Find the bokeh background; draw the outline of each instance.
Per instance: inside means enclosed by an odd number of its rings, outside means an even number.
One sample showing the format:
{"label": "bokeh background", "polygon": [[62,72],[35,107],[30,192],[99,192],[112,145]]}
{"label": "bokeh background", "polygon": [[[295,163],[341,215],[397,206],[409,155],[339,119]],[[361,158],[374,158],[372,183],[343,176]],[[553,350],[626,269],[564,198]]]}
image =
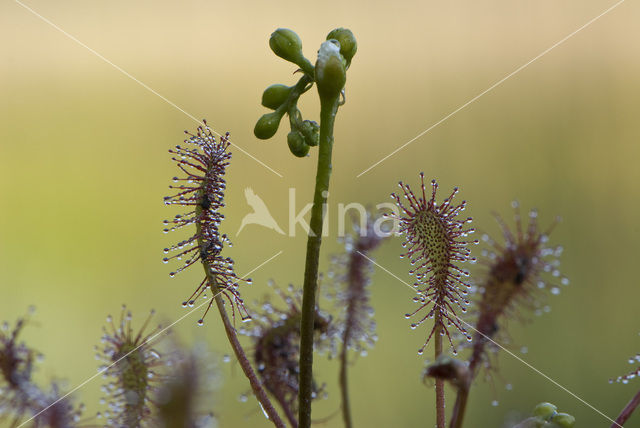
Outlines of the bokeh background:
{"label": "bokeh background", "polygon": [[[300,229],[290,238],[258,226],[248,226],[236,237],[242,217],[251,211],[242,194],[248,186],[264,199],[283,229],[287,227],[289,188],[296,188],[297,210],[311,199],[316,150],[306,159],[293,158],[286,146],[285,129],[272,140],[259,142],[251,133],[256,119],[265,111],[260,105],[261,90],[273,83],[294,83],[294,67],[271,54],[267,38],[276,27],[293,28],[303,40],[305,54],[312,59],[328,31],[341,25],[353,29],[360,46],[348,74],[347,102],[338,115],[330,207],[330,237],[325,239],[321,269],[326,269],[329,255],[340,250],[336,236],[338,202],[372,204],[388,201],[400,178],[417,186],[419,170],[439,180],[444,193],[457,184],[478,229],[497,234],[492,210],[511,219],[510,201],[518,198],[524,209],[538,207],[543,227],[562,215],[550,242],[563,245],[562,270],[572,284],[548,300],[552,310],[524,325],[511,322],[512,351],[609,416],[614,417],[640,385],[609,385],[608,380],[631,369],[626,359],[640,351],[638,312],[639,197],[640,87],[640,6],[635,2],[624,3],[358,179],[356,175],[614,4],[609,1],[472,2],[292,2],[118,1],[102,2],[29,0],[26,5],[193,116],[207,119],[217,132],[232,131],[232,141],[283,175],[279,177],[237,150],[229,170],[225,229],[235,243],[230,252],[241,275],[282,250],[281,255],[251,275],[255,282],[245,293],[249,299],[265,294],[267,280],[301,285],[306,238]],[[141,323],[152,307],[166,324],[186,313],[180,304],[202,276],[198,269],[170,279],[161,249],[182,237],[162,235],[162,220],[178,212],[161,203],[176,169],[166,150],[183,139],[182,131],[197,126],[193,120],[15,2],[0,4],[0,319],[13,321],[34,304],[38,309],[23,338],[46,356],[37,373],[39,381],[65,380],[68,390],[96,372],[94,353],[107,314],[118,314],[123,302],[134,311],[134,322]],[[416,354],[425,332],[410,330],[403,314],[412,308],[410,290],[378,268],[372,290],[379,331],[379,344],[351,370],[353,412],[357,426],[432,426],[434,393],[420,381],[425,359]],[[511,413],[526,414],[539,401],[550,401],[577,417],[580,427],[610,426],[607,420],[510,356],[502,353],[494,380],[477,382],[472,393],[467,427],[501,427]],[[268,426],[254,399],[242,404],[237,397],[250,390],[237,365],[220,362],[230,350],[214,313],[200,329],[196,312],[174,328],[183,342],[206,341],[213,351],[223,384],[208,398],[221,426]],[[313,415],[326,427],[340,427],[336,364],[320,356],[316,370],[318,381],[326,382],[330,398],[317,404]],[[378,251],[376,260],[402,279],[410,281],[398,238]],[[101,379],[95,379],[73,395],[86,404],[88,416],[98,411]],[[317,119],[317,101],[313,90],[302,101],[304,116]]]}

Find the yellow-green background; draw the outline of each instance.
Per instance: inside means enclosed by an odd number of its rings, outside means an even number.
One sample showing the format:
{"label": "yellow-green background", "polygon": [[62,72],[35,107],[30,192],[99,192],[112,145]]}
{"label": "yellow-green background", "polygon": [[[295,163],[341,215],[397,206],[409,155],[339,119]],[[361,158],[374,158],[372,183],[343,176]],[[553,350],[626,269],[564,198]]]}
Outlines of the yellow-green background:
{"label": "yellow-green background", "polygon": [[[272,141],[259,141],[251,134],[255,121],[264,111],[259,102],[262,90],[271,83],[294,83],[294,67],[271,54],[266,41],[276,27],[290,27],[302,37],[305,53],[311,60],[327,32],[338,25],[352,28],[360,45],[347,78],[347,102],[338,115],[331,194],[331,237],[325,240],[322,260],[336,250],[336,202],[385,202],[400,178],[417,186],[419,170],[439,180],[443,193],[458,184],[478,227],[495,234],[494,210],[510,218],[510,201],[517,197],[525,208],[538,207],[543,226],[559,214],[564,219],[551,238],[565,247],[561,268],[572,284],[550,300],[552,311],[524,327],[512,321],[509,330],[518,355],[612,418],[640,385],[608,385],[608,379],[632,369],[625,361],[640,350],[638,314],[639,194],[640,7],[629,0],[360,178],[355,175],[613,5],[611,1],[359,2],[128,2],[28,1],[27,5],[195,117],[206,117],[217,132],[231,131],[233,141],[284,175],[280,178],[236,150],[229,170],[225,230],[232,236],[238,273],[250,270],[280,250],[284,253],[256,273],[248,297],[262,295],[267,279],[299,285],[302,278],[305,238],[300,229],[293,239],[253,225],[234,237],[243,216],[250,211],[242,191],[251,186],[266,202],[284,229],[288,212],[288,188],[297,188],[298,208],[310,199],[316,150],[306,159],[296,159],[287,151],[283,129]],[[166,323],[186,313],[179,303],[190,293],[202,274],[196,269],[170,280],[168,266],[161,264],[162,248],[180,238],[161,234],[162,220],[177,212],[161,203],[175,170],[166,150],[183,139],[182,129],[194,129],[194,121],[16,3],[6,0],[0,7],[0,319],[14,321],[33,303],[38,310],[24,337],[47,357],[37,372],[39,380],[66,379],[69,389],[96,372],[93,346],[98,343],[104,318],[126,302],[139,322],[154,307]],[[360,359],[351,372],[353,412],[357,426],[433,426],[433,391],[421,385],[422,358],[415,355],[425,332],[410,330],[403,314],[412,308],[410,289],[378,269],[372,290],[380,340],[368,357]],[[500,355],[499,372],[490,382],[478,382],[472,393],[467,427],[501,427],[508,413],[526,413],[539,401],[550,401],[576,416],[580,427],[609,426],[607,420],[506,354]],[[255,401],[240,404],[236,397],[249,389],[236,364],[219,365],[225,383],[209,398],[222,426],[267,426]],[[206,339],[219,357],[230,351],[214,313],[203,328],[197,328],[195,313],[175,328],[183,340]],[[339,409],[336,365],[318,357],[317,379],[327,382],[331,398],[317,405],[314,418],[325,418]],[[409,282],[406,261],[399,260],[400,240],[396,239],[376,254],[379,263]],[[92,414],[98,409],[99,378],[75,393]],[[301,103],[309,119],[318,115],[314,90]],[[322,426],[342,426],[339,415]],[[640,414],[628,426],[640,426]]]}

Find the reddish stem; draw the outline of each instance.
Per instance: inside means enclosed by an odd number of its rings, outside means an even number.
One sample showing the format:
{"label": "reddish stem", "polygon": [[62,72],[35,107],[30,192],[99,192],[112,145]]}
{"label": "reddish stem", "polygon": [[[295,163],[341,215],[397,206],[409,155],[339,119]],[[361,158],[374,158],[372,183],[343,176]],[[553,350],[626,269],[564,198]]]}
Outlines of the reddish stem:
{"label": "reddish stem", "polygon": [[274,425],[279,428],[286,428],[286,426],[271,403],[262,385],[262,383],[255,373],[237,337],[236,331],[231,322],[227,314],[224,304],[222,296],[218,294],[214,297],[222,319],[226,334],[236,357],[245,375],[248,379],[254,393],[265,413]]}
{"label": "reddish stem", "polygon": [[[445,428],[446,424],[445,407],[445,401],[444,380],[442,379],[436,378],[436,406],[437,428]],[[435,359],[438,360],[438,357],[443,353],[443,338],[441,334],[442,328],[442,322],[440,313],[438,313],[435,320],[437,327],[434,334],[435,336],[434,340],[435,348]]]}
{"label": "reddish stem", "polygon": [[618,428],[622,427],[625,422],[629,419],[634,411],[640,404],[640,390],[629,402],[621,412],[614,423],[612,424],[611,428]]}

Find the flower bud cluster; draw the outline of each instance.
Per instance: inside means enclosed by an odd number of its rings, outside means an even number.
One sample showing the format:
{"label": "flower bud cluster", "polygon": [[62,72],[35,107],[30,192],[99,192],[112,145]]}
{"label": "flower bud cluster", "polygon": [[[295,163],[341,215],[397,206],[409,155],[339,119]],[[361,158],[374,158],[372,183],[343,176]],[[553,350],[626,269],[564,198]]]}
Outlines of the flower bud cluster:
{"label": "flower bud cluster", "polygon": [[513,428],[573,428],[575,424],[575,417],[566,413],[558,412],[556,406],[547,402],[543,402],[536,406],[533,412],[533,416],[527,419]]}
{"label": "flower bud cluster", "polygon": [[350,30],[339,28],[330,32],[326,41],[321,45],[315,67],[302,54],[302,42],[296,33],[288,29],[281,28],[272,33],[269,43],[271,50],[278,56],[297,65],[304,74],[296,85],[273,84],[266,88],[262,96],[262,105],[274,111],[261,115],[254,128],[254,134],[257,138],[265,140],[274,137],[285,114],[289,116],[290,130],[287,135],[287,144],[292,154],[297,157],[306,157],[311,147],[317,146],[319,142],[319,126],[317,122],[304,119],[298,107],[298,101],[301,95],[312,87],[316,82],[320,96],[338,96],[343,90],[346,80],[346,70],[357,50],[357,43]]}

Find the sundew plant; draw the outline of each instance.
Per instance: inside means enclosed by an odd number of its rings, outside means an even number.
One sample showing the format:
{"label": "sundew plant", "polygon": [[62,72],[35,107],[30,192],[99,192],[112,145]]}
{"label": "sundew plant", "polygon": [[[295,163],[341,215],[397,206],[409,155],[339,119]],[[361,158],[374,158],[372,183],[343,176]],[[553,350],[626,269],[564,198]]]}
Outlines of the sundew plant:
{"label": "sundew plant", "polygon": [[[265,282],[237,269],[243,260],[232,251],[235,238],[229,226],[233,193],[243,194],[230,180],[238,151],[231,132],[217,133],[212,116],[190,131],[175,130],[172,147],[156,147],[159,152],[168,150],[167,195],[158,195],[158,209],[164,209],[164,246],[158,249],[158,270],[169,276],[175,287],[175,302],[184,308],[184,318],[166,321],[151,308],[148,316],[136,314],[128,304],[107,317],[95,347],[98,374],[103,385],[99,413],[88,413],[76,388],[61,381],[34,378],[46,349],[36,349],[24,340],[25,330],[48,327],[31,309],[26,316],[5,322],[0,330],[0,425],[10,427],[221,427],[228,412],[258,413],[261,426],[308,428],[312,426],[362,427],[368,410],[360,404],[379,394],[400,394],[375,381],[382,368],[370,363],[370,354],[389,343],[379,330],[389,331],[388,318],[376,316],[392,303],[374,298],[380,288],[396,286],[403,293],[394,333],[412,343],[410,351],[400,350],[393,356],[399,378],[407,361],[419,361],[423,367],[399,383],[420,385],[419,393],[411,398],[411,404],[425,410],[419,426],[442,428],[481,427],[470,407],[474,401],[503,413],[503,428],[630,427],[640,423],[634,411],[640,403],[640,392],[631,395],[615,417],[607,415],[528,362],[520,333],[536,328],[538,317],[549,313],[553,296],[573,292],[568,273],[562,269],[563,247],[556,230],[568,226],[557,217],[562,213],[527,208],[537,203],[522,194],[518,201],[505,200],[489,214],[496,220],[485,224],[471,217],[475,200],[465,192],[465,182],[452,188],[432,171],[432,160],[426,158],[420,170],[403,169],[377,189],[382,198],[353,205],[352,215],[337,235],[327,229],[333,189],[342,185],[333,149],[349,144],[338,131],[344,110],[357,107],[361,101],[349,93],[353,70],[358,66],[358,48],[376,49],[342,26],[328,32],[321,43],[304,54],[302,40],[292,29],[277,28],[268,39],[270,51],[290,68],[279,83],[266,82],[259,101],[263,113],[253,125],[254,144],[272,144],[284,163],[307,162],[296,180],[311,187],[306,244],[297,250],[303,262],[298,271],[291,266]],[[510,374],[498,363],[512,359],[567,393],[566,402],[527,393],[528,385],[510,383]],[[227,408],[214,397],[231,395],[215,361],[219,353],[244,389],[237,407]],[[615,369],[589,376],[600,377],[604,389],[638,382],[640,354],[628,358],[632,368],[620,376]],[[176,323],[190,324],[200,337],[209,337],[219,327],[227,340],[189,346],[172,330]],[[243,193],[254,212],[251,222],[283,232],[271,217],[265,203],[249,188]],[[504,390],[514,388],[529,401],[527,409],[493,408]],[[574,418],[576,407],[585,405],[593,410],[592,420]],[[386,411],[404,427],[401,408],[395,409],[390,399]],[[364,368],[369,384],[353,373]],[[488,399],[483,392],[488,383],[495,393]],[[268,247],[272,243],[254,239],[252,245]]]}

